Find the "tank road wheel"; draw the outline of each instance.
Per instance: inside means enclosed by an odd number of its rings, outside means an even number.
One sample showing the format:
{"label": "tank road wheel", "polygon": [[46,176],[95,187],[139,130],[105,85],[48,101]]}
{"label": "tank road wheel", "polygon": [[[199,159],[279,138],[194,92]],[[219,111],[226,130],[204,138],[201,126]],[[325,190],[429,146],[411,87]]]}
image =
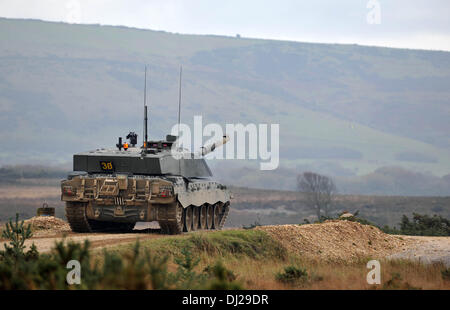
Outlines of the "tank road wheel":
{"label": "tank road wheel", "polygon": [[192,207],[186,207],[188,208],[184,208],[183,212],[184,214],[183,219],[184,217],[184,227],[183,231],[185,232],[189,232],[192,230],[193,222],[193,211]]}
{"label": "tank road wheel", "polygon": [[218,230],[219,228],[220,221],[221,209],[222,209],[220,204],[215,204],[213,207],[214,210],[213,215],[213,229],[214,229]]}
{"label": "tank road wheel", "polygon": [[183,232],[184,225],[183,208],[177,201],[175,203],[168,205],[161,206],[159,224],[161,228],[162,233],[167,234],[179,234]]}
{"label": "tank road wheel", "polygon": [[214,206],[212,205],[208,205],[207,208],[207,229],[213,229],[214,223]]}
{"label": "tank road wheel", "polygon": [[193,216],[193,221],[192,230],[195,231],[199,229],[200,209],[200,207],[192,206]]}
{"label": "tank road wheel", "polygon": [[207,206],[203,205],[200,208],[200,229],[204,230],[207,229]]}

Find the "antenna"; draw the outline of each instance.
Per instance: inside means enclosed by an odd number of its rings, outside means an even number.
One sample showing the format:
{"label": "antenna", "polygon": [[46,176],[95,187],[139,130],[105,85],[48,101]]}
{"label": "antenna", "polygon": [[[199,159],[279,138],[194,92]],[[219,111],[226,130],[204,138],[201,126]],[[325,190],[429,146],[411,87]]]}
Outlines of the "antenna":
{"label": "antenna", "polygon": [[181,114],[181,106],[182,88],[182,66],[180,66],[179,84],[179,98],[178,115],[178,139],[179,137],[180,126]]}
{"label": "antenna", "polygon": [[[178,127],[177,140],[179,140],[180,132],[181,111],[181,107],[182,91],[182,67],[180,64],[180,68],[179,85],[179,96],[178,115]],[[181,159],[179,159],[179,173],[181,176]],[[180,146],[178,143],[178,147]]]}
{"label": "antenna", "polygon": [[145,70],[144,87],[144,139],[143,146],[145,150],[147,148],[148,134],[148,126],[147,107],[146,100],[147,94],[146,96],[147,82],[147,66],[145,66]]}

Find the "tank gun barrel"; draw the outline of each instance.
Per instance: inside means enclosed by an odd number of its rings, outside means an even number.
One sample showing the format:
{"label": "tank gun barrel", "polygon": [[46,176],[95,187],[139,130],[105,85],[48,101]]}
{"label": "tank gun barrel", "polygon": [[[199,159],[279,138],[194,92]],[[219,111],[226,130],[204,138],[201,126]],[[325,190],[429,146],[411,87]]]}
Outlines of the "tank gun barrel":
{"label": "tank gun barrel", "polygon": [[222,139],[217,141],[214,143],[207,146],[203,146],[199,152],[198,151],[198,155],[203,156],[204,156],[212,152],[217,148],[227,143],[230,139],[227,135],[224,135]]}

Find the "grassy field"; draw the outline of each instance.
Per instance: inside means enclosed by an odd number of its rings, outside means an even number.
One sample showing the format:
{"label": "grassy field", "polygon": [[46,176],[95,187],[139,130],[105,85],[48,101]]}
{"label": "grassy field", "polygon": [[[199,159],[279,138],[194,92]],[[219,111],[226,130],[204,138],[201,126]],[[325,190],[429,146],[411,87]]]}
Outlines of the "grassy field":
{"label": "grassy field", "polygon": [[[290,252],[279,243],[264,232],[255,230],[237,230],[208,233],[196,233],[188,235],[142,241],[141,246],[157,256],[170,255],[169,270],[176,270],[176,265],[172,258],[180,256],[184,248],[189,248],[194,257],[201,259],[194,271],[201,273],[207,267],[221,261],[226,268],[234,273],[237,282],[247,289],[450,289],[450,282],[443,279],[442,272],[445,268],[442,264],[427,265],[401,260],[381,260],[381,285],[369,285],[366,281],[367,270],[366,265],[371,258],[368,257],[352,263],[340,263],[309,260],[295,253]],[[277,274],[283,274],[286,267],[293,267],[306,271],[305,275],[285,281]],[[107,249],[122,255],[129,255],[133,249],[132,244],[114,246]],[[101,252],[96,250],[95,255],[101,258]]]}

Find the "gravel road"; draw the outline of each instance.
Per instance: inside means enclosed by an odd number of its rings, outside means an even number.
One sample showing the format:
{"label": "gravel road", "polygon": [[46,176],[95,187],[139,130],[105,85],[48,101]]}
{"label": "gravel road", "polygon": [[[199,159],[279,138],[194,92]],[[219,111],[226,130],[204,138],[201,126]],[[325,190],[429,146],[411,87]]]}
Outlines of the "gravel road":
{"label": "gravel road", "polygon": [[[46,232],[36,233],[34,237],[25,242],[25,246],[28,248],[34,243],[40,253],[45,253],[50,251],[55,245],[55,243],[64,239],[68,241],[78,242],[83,243],[87,238],[91,243],[91,248],[104,248],[123,243],[132,243],[139,239],[140,240],[151,239],[165,237],[165,236],[158,233],[159,226],[152,223],[138,223],[135,230],[131,233],[87,233],[83,234],[70,232]],[[4,239],[0,239],[0,248],[3,249],[3,245],[6,241]]]}
{"label": "gravel road", "polygon": [[429,237],[407,236],[400,236],[405,239],[410,239],[416,241],[409,247],[405,250],[388,256],[388,258],[393,259],[406,259],[420,261],[424,263],[431,263],[440,262],[444,263],[448,267],[450,267],[450,237]]}
{"label": "gravel road", "polygon": [[[44,253],[48,252],[55,246],[55,242],[65,239],[67,241],[79,242],[82,243],[85,239],[89,240],[91,244],[91,248],[104,248],[115,245],[123,243],[129,243],[134,242],[139,239],[142,240],[160,238],[165,236],[159,234],[153,233],[133,233],[119,234],[111,233],[107,234],[103,233],[94,233],[92,234],[69,234],[64,238],[60,235],[56,236],[50,236],[33,238],[25,242],[25,246],[28,247],[33,243],[34,243],[40,253]],[[2,249],[4,247],[1,245]]]}

